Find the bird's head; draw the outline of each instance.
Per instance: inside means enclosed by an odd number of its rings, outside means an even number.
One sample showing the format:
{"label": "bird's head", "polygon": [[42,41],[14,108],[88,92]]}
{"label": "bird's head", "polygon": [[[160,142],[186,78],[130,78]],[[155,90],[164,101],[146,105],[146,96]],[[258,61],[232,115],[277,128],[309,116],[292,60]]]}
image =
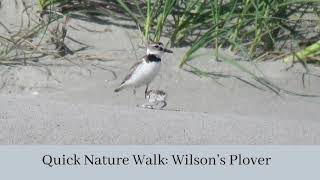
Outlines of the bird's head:
{"label": "bird's head", "polygon": [[158,57],[160,57],[164,54],[162,53],[174,53],[170,50],[165,48],[163,44],[164,43],[158,42],[157,43],[153,43],[148,45],[147,50],[147,54],[150,55],[154,55]]}

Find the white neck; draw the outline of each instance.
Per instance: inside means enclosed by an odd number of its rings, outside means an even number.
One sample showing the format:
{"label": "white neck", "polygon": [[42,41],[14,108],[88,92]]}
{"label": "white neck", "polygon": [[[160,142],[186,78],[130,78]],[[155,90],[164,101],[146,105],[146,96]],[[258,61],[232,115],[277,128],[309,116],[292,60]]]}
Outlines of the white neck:
{"label": "white neck", "polygon": [[163,52],[157,51],[153,51],[148,48],[147,49],[147,55],[153,55],[157,57],[157,58],[161,58],[163,54]]}

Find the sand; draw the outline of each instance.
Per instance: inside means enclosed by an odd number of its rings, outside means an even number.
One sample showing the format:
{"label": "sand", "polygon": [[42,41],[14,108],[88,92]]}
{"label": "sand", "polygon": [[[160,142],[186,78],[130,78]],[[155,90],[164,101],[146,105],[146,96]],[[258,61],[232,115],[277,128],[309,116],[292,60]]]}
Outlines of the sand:
{"label": "sand", "polygon": [[[136,95],[129,89],[116,94],[113,91],[123,79],[131,65],[144,55],[145,51],[144,47],[137,47],[142,44],[138,33],[133,24],[126,21],[104,18],[98,23],[89,21],[74,17],[70,20],[68,32],[69,36],[89,46],[86,49],[65,57],[69,60],[59,59],[49,56],[39,59],[39,62],[31,62],[26,66],[18,65],[0,66],[0,144],[105,144],[109,145],[120,144],[276,144],[320,144],[320,120],[319,116],[320,98],[309,98],[281,93],[280,96],[268,90],[262,91],[234,78],[220,78],[214,79],[197,76],[178,67],[181,59],[189,47],[173,49],[174,54],[164,56],[162,70],[151,86],[152,89],[162,89],[168,93],[167,107],[163,110],[152,110],[140,108],[135,106],[145,103],[143,88],[137,90]],[[299,63],[287,72],[287,66],[280,61],[267,61],[256,64],[268,79],[282,88],[305,94],[320,94],[320,78],[311,75],[306,78],[306,88],[302,84],[301,77],[305,70]],[[216,62],[213,58],[199,57],[191,63],[200,68],[213,72],[228,75],[234,75],[261,86],[246,74],[229,65],[222,62]],[[66,44],[74,50],[83,46],[66,39]],[[311,72],[319,72],[319,67],[309,66]],[[234,58],[228,50],[221,50],[221,53]],[[249,62],[240,62],[247,67],[251,67]],[[202,49],[201,52],[210,53],[211,49]],[[9,25],[13,18],[7,18],[6,21]],[[130,38],[136,49],[133,49]],[[5,15],[12,16],[13,12]],[[164,43],[168,40],[163,38]]]}

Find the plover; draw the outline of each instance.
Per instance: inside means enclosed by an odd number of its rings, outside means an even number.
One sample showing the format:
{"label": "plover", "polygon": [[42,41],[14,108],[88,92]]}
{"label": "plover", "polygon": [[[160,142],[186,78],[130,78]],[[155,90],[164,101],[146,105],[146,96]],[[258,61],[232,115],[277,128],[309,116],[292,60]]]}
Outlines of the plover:
{"label": "plover", "polygon": [[161,66],[161,58],[164,53],[172,53],[172,51],[164,47],[163,43],[159,42],[148,45],[147,49],[147,53],[142,59],[142,61],[135,63],[131,68],[129,73],[124,79],[118,88],[114,90],[114,92],[118,92],[123,89],[128,87],[132,87],[134,89],[134,93],[135,93],[135,89],[140,87],[144,85],[146,85],[145,93],[145,97],[146,99],[149,83],[155,78],[159,71]]}
{"label": "plover", "polygon": [[158,106],[160,102],[162,105],[160,107],[161,109],[165,107],[167,104],[166,102],[167,96],[166,92],[162,90],[148,90],[146,95],[146,99],[148,99],[148,103],[141,105],[141,107],[146,108],[152,109],[155,107],[153,106]]}

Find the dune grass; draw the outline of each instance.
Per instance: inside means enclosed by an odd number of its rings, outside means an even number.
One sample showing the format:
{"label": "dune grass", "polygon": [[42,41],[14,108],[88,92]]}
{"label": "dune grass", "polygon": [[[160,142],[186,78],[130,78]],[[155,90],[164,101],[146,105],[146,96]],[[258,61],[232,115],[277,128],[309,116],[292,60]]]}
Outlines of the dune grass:
{"label": "dune grass", "polygon": [[[249,56],[253,59],[262,55],[267,52],[276,50],[281,51],[286,51],[286,49],[276,49],[277,42],[286,40],[284,36],[288,39],[302,40],[306,38],[305,35],[306,29],[301,27],[302,21],[312,21],[304,19],[306,15],[319,15],[320,2],[317,0],[308,0],[304,1],[292,0],[231,0],[227,1],[217,0],[192,0],[188,1],[168,0],[157,0],[155,1],[147,0],[144,7],[140,7],[140,9],[146,9],[145,15],[129,13],[132,18],[139,19],[145,23],[138,25],[143,27],[145,39],[149,41],[158,41],[161,36],[170,36],[170,47],[178,47],[187,44],[192,45],[184,57],[180,65],[182,66],[191,59],[192,55],[200,48],[205,47],[230,47],[239,52],[239,47],[246,49]],[[320,20],[319,18],[312,23],[319,24]],[[126,3],[122,1],[121,5]],[[292,17],[297,16],[298,18]]]}
{"label": "dune grass", "polygon": [[[291,55],[287,56],[284,60],[285,63],[292,63],[300,61],[305,61],[308,57],[319,56],[320,54],[320,41],[317,42],[311,45],[300,51],[296,52]],[[320,59],[314,58],[315,60],[320,61]]]}
{"label": "dune grass", "polygon": [[[136,0],[132,1],[126,0],[115,0],[114,3],[118,8],[122,8],[124,14],[131,18],[141,28],[145,41],[159,41],[164,36],[170,39],[168,43],[171,47],[191,46],[181,61],[180,67],[192,59],[192,55],[201,48],[206,47],[231,47],[236,53],[244,48],[252,60],[263,55],[267,52],[273,51],[282,52],[288,52],[289,48],[281,46],[281,43],[286,44],[288,40],[294,40],[298,42],[309,38],[307,32],[314,27],[304,27],[305,22],[315,25],[320,23],[320,0],[187,0]],[[50,5],[59,5],[57,6],[69,5],[97,3],[97,0],[90,0],[86,1],[78,0],[38,0],[43,10]],[[293,44],[294,50],[298,50],[300,48],[295,44]],[[308,19],[308,16],[315,16],[318,18]],[[109,3],[113,1],[99,0],[103,2]],[[102,11],[97,9],[93,9],[93,11]]]}
{"label": "dune grass", "polygon": [[[30,12],[30,6],[26,6],[26,4],[21,0],[23,7],[22,13],[20,16],[20,26],[18,30],[12,30],[8,28],[5,24],[0,21],[0,25],[5,31],[5,33],[0,34],[0,65],[24,64],[25,66],[29,62],[37,61],[42,57],[50,55],[57,57],[62,57],[63,50],[61,45],[64,37],[58,34],[58,29],[54,32],[49,29],[50,24],[56,23],[55,27],[61,26],[62,23],[58,22],[62,17],[66,17],[62,14],[57,12],[48,12],[51,16],[45,20],[42,16],[38,14],[34,14]],[[56,49],[48,48],[49,43],[56,45]],[[41,10],[45,10],[45,9],[52,4],[45,4]],[[44,41],[44,37],[46,37],[47,42],[42,42]],[[23,18],[26,14],[29,18]],[[50,39],[50,42],[47,40]]]}

